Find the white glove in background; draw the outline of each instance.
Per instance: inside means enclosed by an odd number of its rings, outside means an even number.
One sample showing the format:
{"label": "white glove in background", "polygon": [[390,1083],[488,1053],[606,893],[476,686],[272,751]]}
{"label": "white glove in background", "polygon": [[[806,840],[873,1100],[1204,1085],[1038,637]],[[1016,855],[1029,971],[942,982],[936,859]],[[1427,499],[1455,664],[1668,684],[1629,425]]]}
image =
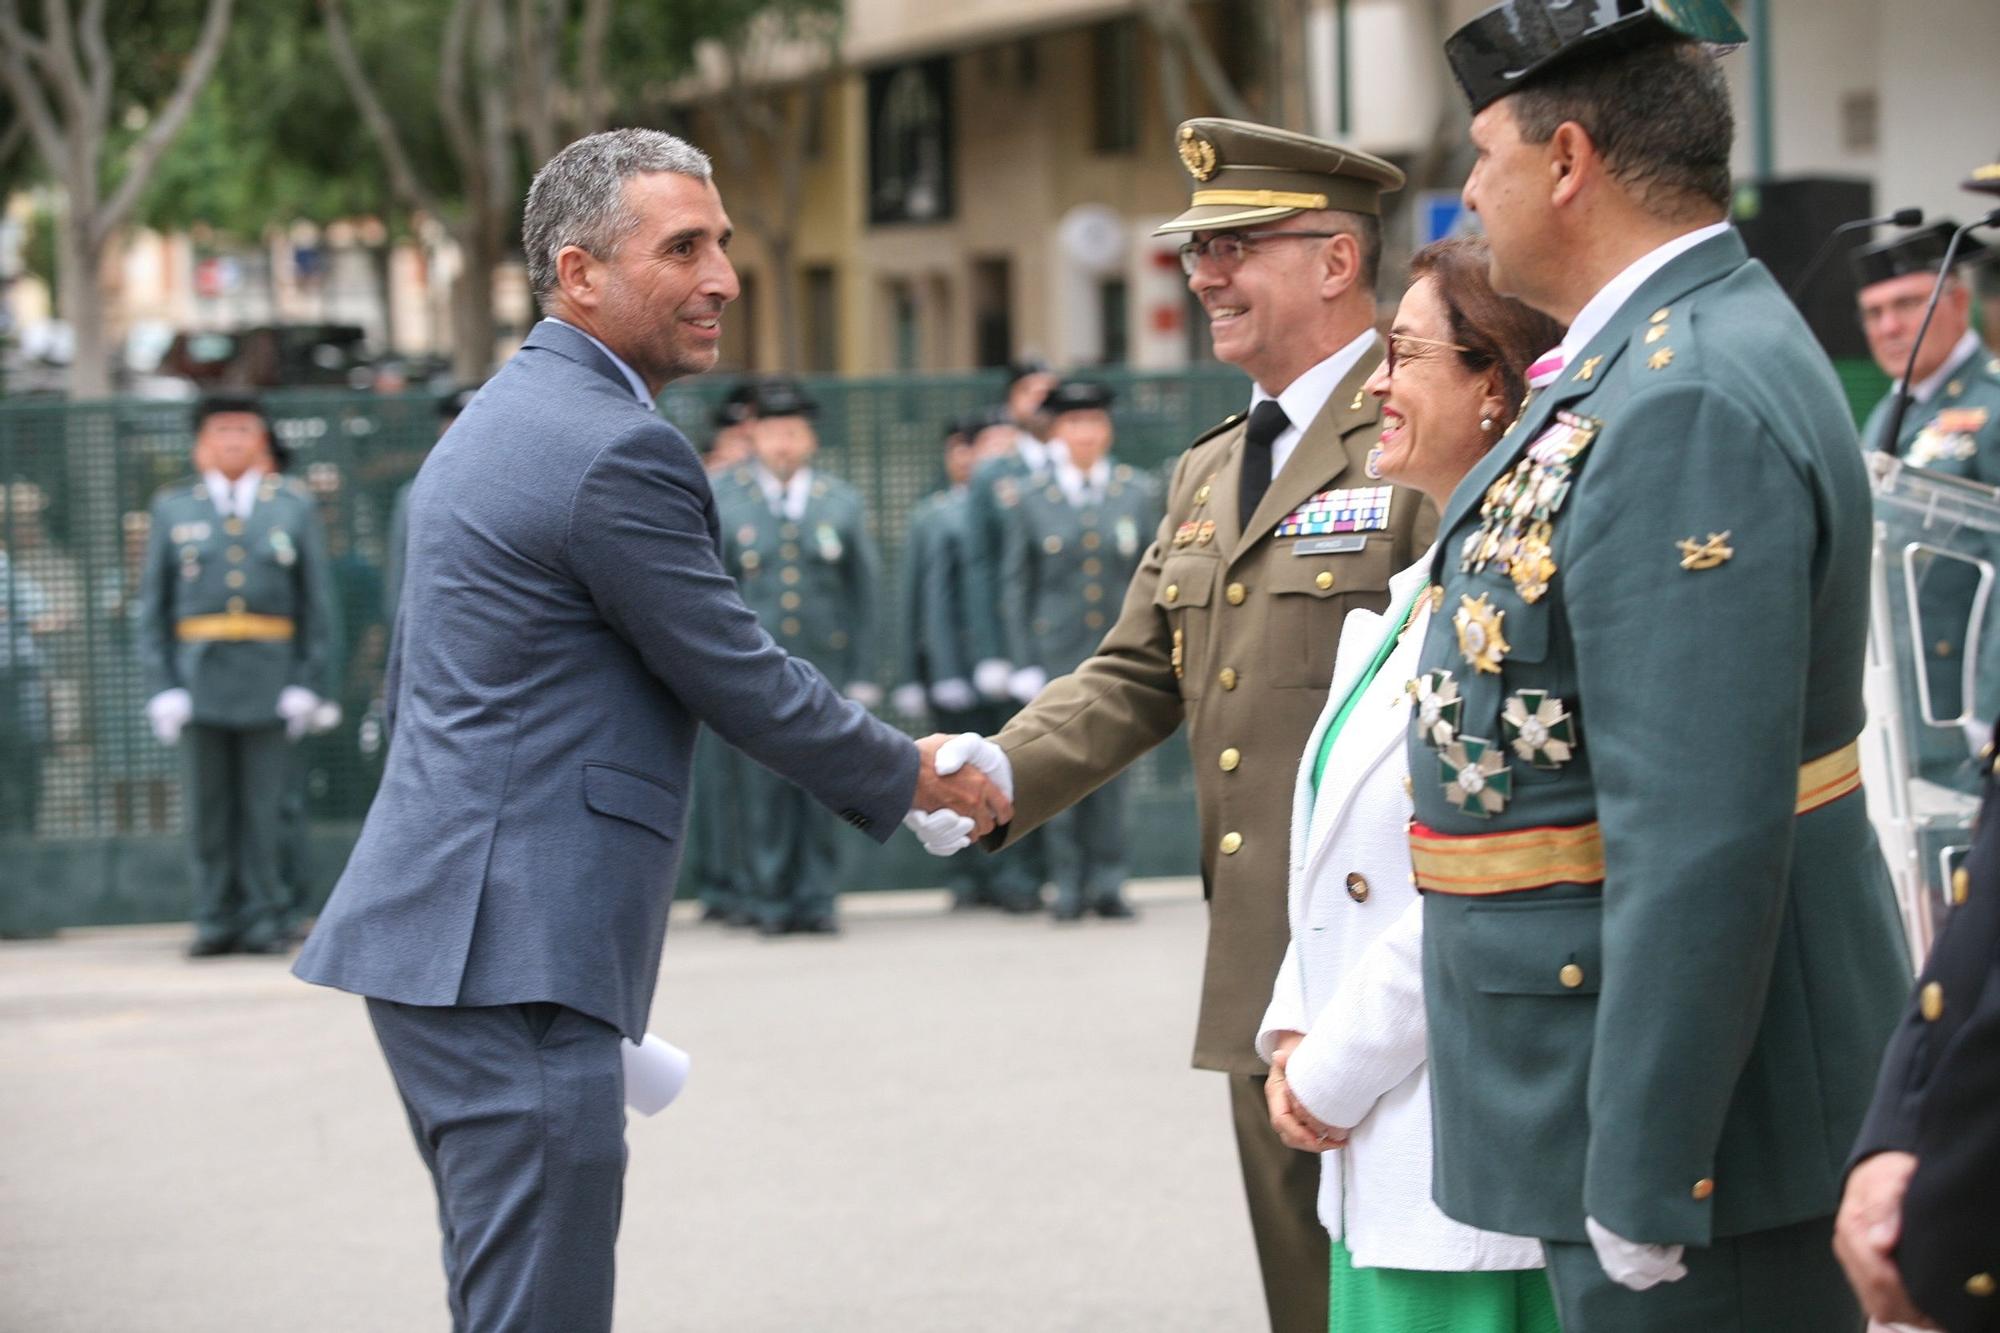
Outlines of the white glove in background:
{"label": "white glove in background", "polygon": [[946,808],[931,812],[912,809],[904,818],[903,823],[916,836],[926,852],[934,856],[947,857],[969,846],[975,826],[974,820]]}
{"label": "white glove in background", "polygon": [[285,727],[288,737],[294,740],[302,738],[308,732],[314,713],[320,708],[321,700],[311,691],[296,685],[284,687],[277,698],[276,711],[285,723]]}
{"label": "white glove in background", "polygon": [[889,700],[892,710],[905,717],[919,718],[924,715],[926,708],[926,694],[922,685],[915,683],[906,683],[896,687],[890,692]]}
{"label": "white glove in background", "polygon": [[320,702],[311,715],[308,726],[309,734],[320,735],[337,729],[343,719],[343,711],[338,703],[329,700]]}
{"label": "white glove in background", "polygon": [[959,678],[951,678],[934,683],[930,691],[930,699],[938,708],[951,711],[964,711],[976,706],[979,697],[971,683]]}
{"label": "white glove in background", "polygon": [[1004,659],[994,658],[982,661],[975,666],[973,673],[973,684],[982,695],[996,701],[1008,698],[1008,684],[1012,671],[1012,664]]}
{"label": "white glove in background", "polygon": [[855,681],[849,683],[844,692],[846,697],[871,710],[880,706],[883,701],[883,690],[871,681]]}
{"label": "white glove in background", "polygon": [[153,733],[160,743],[170,745],[176,743],[184,727],[192,717],[192,697],[186,689],[173,688],[161,692],[148,701],[145,710]]}
{"label": "white glove in background", "polygon": [[1014,699],[1024,704],[1032,701],[1047,684],[1048,676],[1042,668],[1031,666],[1018,669],[1011,674],[1008,684],[1008,694]]}
{"label": "white glove in background", "polygon": [[1662,1246],[1642,1244],[1628,1241],[1605,1228],[1593,1218],[1586,1217],[1586,1231],[1604,1271],[1614,1282],[1636,1292],[1642,1292],[1663,1282],[1677,1281],[1685,1277],[1688,1271],[1681,1261],[1684,1251],[1681,1245]]}

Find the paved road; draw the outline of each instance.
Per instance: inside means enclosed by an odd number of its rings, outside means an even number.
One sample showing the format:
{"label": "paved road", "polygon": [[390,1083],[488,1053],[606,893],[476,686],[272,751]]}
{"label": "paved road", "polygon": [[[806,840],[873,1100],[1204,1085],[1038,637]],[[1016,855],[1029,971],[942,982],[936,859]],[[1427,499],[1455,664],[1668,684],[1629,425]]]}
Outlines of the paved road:
{"label": "paved road", "polygon": [[[678,919],[669,938],[653,1027],[695,1055],[684,1099],[655,1120],[633,1120],[620,1263],[619,1329],[641,1331],[1226,1331],[1258,1329],[1262,1311],[1220,1076],[1187,1069],[1205,912],[1192,882],[1141,886],[1142,922],[1057,928],[1046,921],[947,915],[937,894],[855,900],[844,938],[765,941]],[[429,1188],[357,999],[298,984],[271,960],[182,961],[183,929],[146,927],[67,932],[58,942],[0,944],[0,1329],[10,1333],[395,1333],[446,1328]]]}

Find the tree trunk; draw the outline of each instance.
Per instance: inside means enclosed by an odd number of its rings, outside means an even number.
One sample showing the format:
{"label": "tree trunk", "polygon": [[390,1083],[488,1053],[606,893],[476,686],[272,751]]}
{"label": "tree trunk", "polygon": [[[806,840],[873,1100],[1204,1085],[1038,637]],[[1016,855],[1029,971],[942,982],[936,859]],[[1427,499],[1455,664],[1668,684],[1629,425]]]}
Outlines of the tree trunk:
{"label": "tree trunk", "polygon": [[71,208],[61,218],[58,245],[59,307],[73,337],[74,354],[70,368],[68,396],[73,402],[111,397],[112,379],[105,298],[101,282],[101,252],[90,242],[88,218],[79,218]]}
{"label": "tree trunk", "polygon": [[498,326],[494,311],[495,272],[499,259],[497,248],[478,235],[457,235],[462,264],[452,292],[453,335],[453,374],[460,383],[470,384],[482,381],[491,373]]}

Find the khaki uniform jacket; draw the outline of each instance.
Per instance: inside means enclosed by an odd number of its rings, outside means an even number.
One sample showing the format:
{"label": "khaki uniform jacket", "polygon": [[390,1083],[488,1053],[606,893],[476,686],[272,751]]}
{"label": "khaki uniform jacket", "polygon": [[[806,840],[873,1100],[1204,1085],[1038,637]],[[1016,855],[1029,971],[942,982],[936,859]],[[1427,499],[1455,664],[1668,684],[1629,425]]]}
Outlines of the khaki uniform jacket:
{"label": "khaki uniform jacket", "polygon": [[1427,549],[1437,518],[1418,493],[1396,489],[1378,531],[1277,537],[1280,522],[1312,497],[1334,488],[1372,488],[1363,464],[1379,433],[1379,405],[1361,391],[1380,354],[1372,349],[1334,390],[1267,491],[1245,531],[1237,519],[1244,421],[1234,417],[1190,447],[1174,471],[1159,532],[1127,589],[1121,612],[1094,655],[1047,689],[996,738],[1014,768],[1015,819],[987,843],[1004,847],[1091,792],[1188,722],[1199,808],[1202,876],[1212,912],[1194,1057],[1196,1067],[1246,1074],[1266,1071],[1253,1045],[1288,938],[1286,880],[1291,796],[1301,754],[1325,700],[1343,619],[1353,609],[1385,610],[1389,578]]}

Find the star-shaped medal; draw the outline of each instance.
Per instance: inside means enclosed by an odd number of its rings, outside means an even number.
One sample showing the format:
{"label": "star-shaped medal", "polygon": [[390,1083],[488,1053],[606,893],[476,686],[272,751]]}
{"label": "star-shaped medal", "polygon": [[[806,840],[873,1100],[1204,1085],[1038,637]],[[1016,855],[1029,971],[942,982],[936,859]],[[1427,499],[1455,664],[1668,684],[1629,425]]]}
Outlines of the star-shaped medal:
{"label": "star-shaped medal", "polygon": [[1414,715],[1419,735],[1424,741],[1440,749],[1450,745],[1456,737],[1463,707],[1457,683],[1448,670],[1437,669],[1411,681],[1409,686],[1414,702]]}
{"label": "star-shaped medal", "polygon": [[1489,740],[1468,737],[1458,739],[1443,750],[1441,761],[1445,777],[1441,785],[1445,799],[1465,814],[1486,818],[1503,810],[1511,794],[1512,774],[1507,770],[1505,756]]}
{"label": "star-shaped medal", "polygon": [[1501,713],[1503,736],[1518,756],[1538,769],[1555,770],[1570,760],[1577,744],[1574,719],[1568,714],[1563,701],[1542,690],[1523,690],[1509,697]]}
{"label": "star-shaped medal", "polygon": [[1476,599],[1461,594],[1461,606],[1454,616],[1458,645],[1466,662],[1478,672],[1498,674],[1501,662],[1511,648],[1501,632],[1505,611],[1492,606],[1486,593]]}

